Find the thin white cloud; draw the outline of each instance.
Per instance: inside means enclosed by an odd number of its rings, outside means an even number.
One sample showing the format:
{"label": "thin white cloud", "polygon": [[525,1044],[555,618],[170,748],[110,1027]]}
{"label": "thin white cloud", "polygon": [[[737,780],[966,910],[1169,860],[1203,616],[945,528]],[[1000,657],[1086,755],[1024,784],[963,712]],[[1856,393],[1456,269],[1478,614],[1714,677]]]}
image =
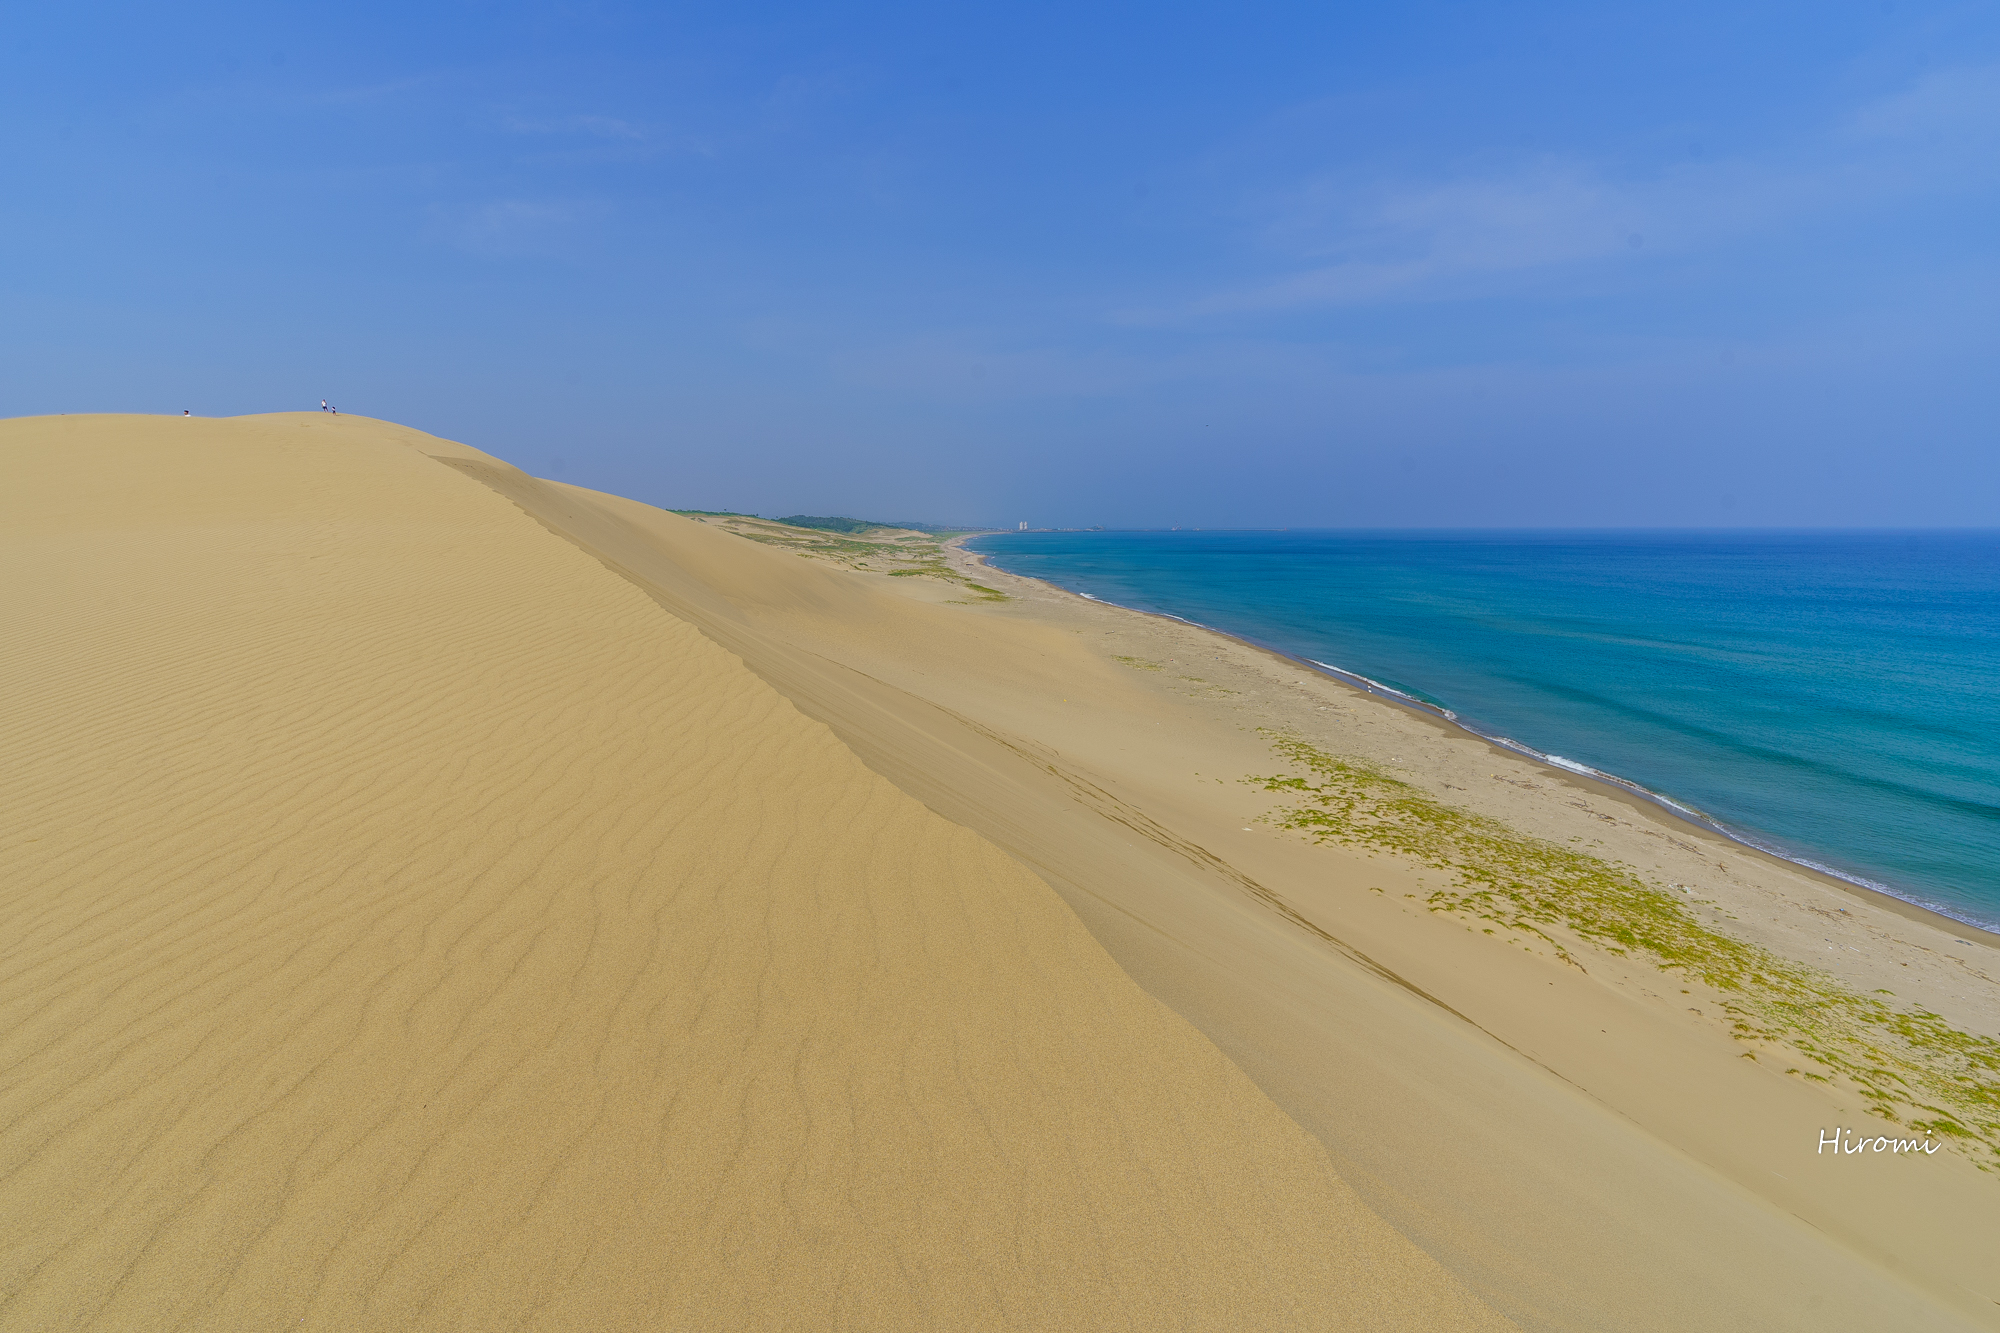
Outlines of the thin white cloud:
{"label": "thin white cloud", "polygon": [[642,141],[654,137],[650,132],[628,121],[614,117],[595,115],[572,115],[552,118],[503,117],[502,127],[513,133],[527,135],[581,135],[600,139]]}
{"label": "thin white cloud", "polygon": [[379,83],[328,89],[309,96],[311,100],[326,103],[361,104],[375,104],[403,98],[413,93],[439,85],[447,81],[443,75],[427,74],[401,78]]}
{"label": "thin white cloud", "polygon": [[600,201],[499,199],[456,210],[435,210],[432,215],[433,231],[458,248],[485,258],[514,258],[556,254],[568,248],[582,230],[602,219],[610,210]]}
{"label": "thin white cloud", "polygon": [[718,154],[712,141],[679,130],[644,124],[612,116],[588,114],[541,117],[505,115],[497,123],[504,132],[540,143],[520,160],[532,164],[609,164],[650,162],[666,156],[687,155],[712,158]]}
{"label": "thin white cloud", "polygon": [[1322,218],[1316,226],[1291,217],[1273,227],[1332,260],[1252,288],[1220,294],[1197,305],[1203,311],[1245,310],[1329,303],[1369,302],[1424,292],[1450,280],[1476,274],[1500,274],[1622,253],[1656,226],[1641,201],[1571,163],[1541,162],[1513,176],[1350,192],[1315,184],[1302,212]]}
{"label": "thin white cloud", "polygon": [[842,345],[845,331],[792,330],[781,344],[802,348],[834,346],[825,363],[843,383],[896,393],[899,397],[957,404],[993,404],[1050,398],[1075,400],[1153,397],[1199,384],[1227,384],[1281,392],[1288,386],[1321,383],[1349,349],[1251,340],[1208,341],[1164,354],[1071,345],[1022,345],[988,330],[962,330],[909,339]]}
{"label": "thin white cloud", "polygon": [[892,343],[841,348],[828,359],[831,367],[845,382],[951,402],[986,402],[1046,396],[1095,396],[1125,392],[1156,382],[1165,372],[1147,359],[1117,353],[1060,348],[1010,347],[980,336],[940,334]]}
{"label": "thin white cloud", "polygon": [[1777,227],[1804,216],[1871,208],[1897,199],[1991,183],[2000,167],[1989,147],[2000,134],[2000,68],[1941,71],[1892,96],[1870,103],[1789,161],[1688,162],[1639,178],[1620,179],[1581,160],[1542,159],[1504,173],[1440,181],[1359,184],[1343,179],[1310,180],[1272,202],[1262,229],[1266,246],[1304,261],[1287,273],[1198,298],[1178,311],[1131,315],[1130,322],[1155,323],[1218,315],[1327,306],[1459,299],[1509,289],[1531,274],[1538,280],[1566,269],[1582,272],[1646,255],[1683,252]]}
{"label": "thin white cloud", "polygon": [[1852,117],[1850,129],[1859,138],[1907,142],[1911,140],[1991,143],[2000,136],[2000,66],[1948,68],[1926,76],[1906,91],[1866,104]]}

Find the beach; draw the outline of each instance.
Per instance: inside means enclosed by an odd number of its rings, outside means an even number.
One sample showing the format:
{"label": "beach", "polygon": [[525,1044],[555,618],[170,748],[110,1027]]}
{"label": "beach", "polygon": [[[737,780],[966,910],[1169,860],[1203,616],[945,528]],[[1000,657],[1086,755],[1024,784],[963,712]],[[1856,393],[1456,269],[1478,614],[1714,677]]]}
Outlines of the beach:
{"label": "beach", "polygon": [[108,1328],[2000,1328],[2000,1176],[1978,1135],[1918,1153],[1824,1151],[1825,1135],[1941,1137],[1842,1063],[1849,1030],[1786,1029],[1698,963],[1675,970],[1585,921],[1486,910],[1441,857],[1332,821],[1339,780],[1608,867],[1674,899],[1686,939],[1738,941],[1758,968],[1936,1017],[1975,1062],[2000,1030],[2000,954],[1989,937],[1725,840],[1611,786],[1516,754],[1250,644],[1001,573],[946,545],[940,574],[751,541],[725,524],[533,477],[477,449],[369,418],[303,413],[226,419],[77,416],[0,422],[8,476],[7,722],[0,765],[9,931],[0,968],[0,1324]]}
{"label": "beach", "polygon": [[1507,748],[1678,806],[1677,814],[1752,845],[1988,930],[2000,929],[2000,848],[1988,813],[2000,798],[2000,698],[1989,685],[2000,636],[2000,544],[1989,534],[1741,532],[1202,532],[1034,532],[977,536],[967,547],[1009,571],[1117,604],[1176,616],[1268,646],[1310,666],[1422,704]]}

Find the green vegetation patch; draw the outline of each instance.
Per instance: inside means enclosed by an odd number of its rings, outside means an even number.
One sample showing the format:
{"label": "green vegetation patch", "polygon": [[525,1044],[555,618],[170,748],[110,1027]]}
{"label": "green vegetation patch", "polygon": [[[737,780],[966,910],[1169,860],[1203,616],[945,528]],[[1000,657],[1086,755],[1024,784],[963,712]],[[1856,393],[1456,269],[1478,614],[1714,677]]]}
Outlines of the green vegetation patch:
{"label": "green vegetation patch", "polygon": [[1276,754],[1304,773],[1247,778],[1248,784],[1295,801],[1268,816],[1269,821],[1318,841],[1395,853],[1453,875],[1455,884],[1427,895],[1432,910],[1463,914],[1542,941],[1567,962],[1575,962],[1554,929],[1697,980],[1720,993],[1736,1039],[1787,1045],[1852,1083],[1876,1115],[1959,1145],[1985,1170],[2000,1154],[2000,1041],[1959,1031],[1934,1012],[1896,1008],[1875,994],[1860,994],[1826,973],[1702,925],[1676,895],[1588,852],[1520,833],[1497,820],[1442,803],[1422,790],[1359,761],[1337,758],[1295,737],[1266,730]]}
{"label": "green vegetation patch", "polygon": [[1135,668],[1150,671],[1162,671],[1164,664],[1133,656],[1114,655],[1114,660]]}
{"label": "green vegetation patch", "polygon": [[856,569],[898,577],[934,577],[975,593],[980,601],[1007,601],[1006,593],[976,583],[948,565],[940,538],[851,519],[824,519],[797,515],[781,520],[764,520],[742,515],[712,515],[724,521],[715,525],[752,541],[788,550],[802,557],[828,559]]}
{"label": "green vegetation patch", "polygon": [[831,517],[800,515],[792,515],[774,520],[788,526],[850,534],[857,534],[889,526],[884,524],[844,517]]}

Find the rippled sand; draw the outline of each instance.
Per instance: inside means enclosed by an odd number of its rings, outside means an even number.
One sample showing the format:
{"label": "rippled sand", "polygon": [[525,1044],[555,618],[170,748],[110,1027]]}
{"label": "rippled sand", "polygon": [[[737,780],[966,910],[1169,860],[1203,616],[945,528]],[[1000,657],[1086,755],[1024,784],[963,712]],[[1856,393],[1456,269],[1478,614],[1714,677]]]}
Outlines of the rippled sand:
{"label": "rippled sand", "polygon": [[1507,1324],[1361,1201],[1312,1139],[1192,1026],[1134,984],[1048,886],[991,843],[899,790],[711,637],[476,477],[483,455],[386,423],[306,413],[227,420],[74,416],[1,422],[0,697],[0,1327],[26,1329],[1500,1328]]}

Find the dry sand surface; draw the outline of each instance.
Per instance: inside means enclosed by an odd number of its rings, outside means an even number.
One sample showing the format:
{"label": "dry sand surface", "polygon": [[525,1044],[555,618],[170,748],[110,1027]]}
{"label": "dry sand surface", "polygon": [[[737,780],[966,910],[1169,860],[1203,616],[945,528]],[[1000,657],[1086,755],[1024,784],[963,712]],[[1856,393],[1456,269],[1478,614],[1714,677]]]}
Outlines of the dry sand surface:
{"label": "dry sand surface", "polygon": [[140,417],[38,418],[0,426],[5,475],[4,940],[0,940],[0,1323],[7,1329],[1502,1328],[1506,1323],[1339,1180],[1325,1151],[1191,1025],[1132,983],[1046,885],[989,842],[897,789],[722,646],[491,489],[427,455],[480,456],[387,424],[311,414],[214,421]]}
{"label": "dry sand surface", "polygon": [[424,1327],[1922,1329],[2000,1327],[2000,1182],[1958,1155],[1828,1161],[1813,1150],[1821,1126],[1866,1123],[1855,1098],[1747,1059],[1706,995],[1576,941],[1576,967],[1422,908],[1434,870],[1277,831],[1250,776],[1276,770],[1265,728],[1290,731],[1548,838],[1583,838],[1680,886],[1718,922],[1863,985],[1887,970],[1969,1032],[2000,1031],[1992,947],[1880,906],[1222,637],[978,570],[1008,601],[965,596],[964,583],[842,569],[629,501],[533,479],[475,450],[375,421],[304,414],[212,421],[138,417],[37,418],[0,424],[6,566],[0,821],[0,1328]]}

